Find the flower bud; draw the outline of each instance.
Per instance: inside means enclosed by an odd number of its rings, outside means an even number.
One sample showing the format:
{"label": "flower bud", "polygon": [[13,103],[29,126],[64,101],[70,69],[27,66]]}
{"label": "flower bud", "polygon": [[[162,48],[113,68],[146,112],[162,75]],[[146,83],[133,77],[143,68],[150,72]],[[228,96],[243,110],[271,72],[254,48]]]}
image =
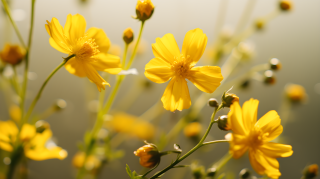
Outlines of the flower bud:
{"label": "flower bud", "polygon": [[160,154],[158,150],[155,145],[149,144],[141,147],[136,151],[133,153],[137,156],[140,157],[140,165],[147,168],[152,168],[157,165],[160,161]]}
{"label": "flower bud", "polygon": [[23,59],[25,55],[25,50],[21,47],[18,45],[14,45],[6,44],[2,51],[0,52],[0,56],[1,60],[5,63],[8,63],[12,65],[16,65],[20,63]]}
{"label": "flower bud", "polygon": [[200,132],[201,132],[202,128],[201,124],[198,122],[194,122],[189,124],[184,128],[184,135],[187,137],[191,138],[199,136]]}
{"label": "flower bud", "polygon": [[261,19],[257,19],[255,22],[255,26],[257,30],[262,30],[265,26],[266,21],[264,19],[260,18]]}
{"label": "flower bud", "polygon": [[194,179],[202,179],[205,175],[205,170],[204,166],[199,166],[195,163],[194,162],[191,166],[192,170],[192,174]]}
{"label": "flower bud", "polygon": [[218,101],[214,98],[210,98],[208,101],[208,106],[217,108],[219,105]]}
{"label": "flower bud", "polygon": [[306,100],[307,96],[307,95],[303,86],[295,84],[288,84],[290,85],[286,85],[285,90],[286,95],[289,99],[290,101],[295,102],[301,102],[305,100]]}
{"label": "flower bud", "polygon": [[230,107],[235,101],[239,101],[239,97],[234,94],[226,92],[226,93],[223,94],[222,99],[223,107]]}
{"label": "flower bud", "polygon": [[315,178],[318,174],[318,168],[319,168],[317,164],[313,164],[308,166],[304,169],[304,178],[307,179],[311,179]]}
{"label": "flower bud", "polygon": [[217,171],[216,168],[212,167],[212,168],[207,169],[207,177],[212,178],[214,177]]}
{"label": "flower bud", "polygon": [[219,129],[226,131],[231,130],[230,126],[228,124],[228,116],[226,115],[221,115],[223,116],[219,116],[219,118],[217,120],[218,125]]}
{"label": "flower bud", "polygon": [[135,17],[141,21],[144,21],[150,18],[152,15],[154,11],[154,6],[152,2],[150,1],[152,0],[138,0],[137,2],[136,9],[136,13],[137,17]]}
{"label": "flower bud", "polygon": [[249,179],[250,175],[251,175],[250,171],[246,168],[245,168],[241,170],[239,174],[240,179]]}
{"label": "flower bud", "polygon": [[289,0],[281,0],[279,3],[279,8],[283,11],[288,11],[292,9],[292,2]]}
{"label": "flower bud", "polygon": [[267,70],[266,72],[265,70],[264,76],[264,80],[265,84],[274,84],[276,81],[276,79],[273,72],[271,70]]}
{"label": "flower bud", "polygon": [[273,70],[280,70],[282,66],[280,62],[277,58],[272,58],[271,60],[270,58],[269,65],[270,63],[270,68]]}
{"label": "flower bud", "polygon": [[50,126],[48,122],[41,120],[37,121],[35,124],[37,134],[38,133],[43,133],[46,129],[50,129]]}
{"label": "flower bud", "polygon": [[124,40],[126,44],[130,44],[133,40],[134,38],[134,34],[133,30],[129,27],[130,28],[125,29],[123,33],[123,40]]}
{"label": "flower bud", "polygon": [[57,99],[54,105],[55,110],[59,111],[60,110],[64,109],[67,105],[66,101],[62,99]]}

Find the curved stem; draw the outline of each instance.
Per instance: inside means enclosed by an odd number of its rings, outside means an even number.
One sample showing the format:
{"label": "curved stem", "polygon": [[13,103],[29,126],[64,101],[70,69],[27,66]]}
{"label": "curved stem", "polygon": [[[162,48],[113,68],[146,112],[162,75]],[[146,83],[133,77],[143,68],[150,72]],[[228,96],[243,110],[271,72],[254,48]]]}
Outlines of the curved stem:
{"label": "curved stem", "polygon": [[128,45],[129,44],[125,43],[125,48],[122,61],[122,66],[123,70],[125,68],[127,53],[128,49]]}
{"label": "curved stem", "polygon": [[31,104],[27,113],[25,117],[23,118],[24,120],[22,124],[26,122],[27,122],[28,119],[32,113],[33,110],[39,99],[40,98],[43,91],[48,82],[57,71],[66,64],[68,60],[74,57],[76,55],[72,54],[74,55],[71,55],[63,60],[63,61],[59,66],[54,69],[44,82],[41,87],[39,91]]}

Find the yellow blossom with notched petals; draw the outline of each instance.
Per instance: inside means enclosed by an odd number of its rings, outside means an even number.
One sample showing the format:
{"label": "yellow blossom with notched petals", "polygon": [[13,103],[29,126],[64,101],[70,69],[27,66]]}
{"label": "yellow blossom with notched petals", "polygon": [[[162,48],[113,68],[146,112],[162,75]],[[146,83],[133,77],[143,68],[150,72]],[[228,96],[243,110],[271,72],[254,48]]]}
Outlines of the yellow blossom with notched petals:
{"label": "yellow blossom with notched petals", "polygon": [[101,77],[97,71],[102,71],[107,72],[113,74],[118,74],[121,70],[120,58],[117,56],[111,55],[107,53],[110,47],[110,41],[102,29],[92,27],[85,32],[86,28],[86,22],[83,16],[78,14],[74,15],[68,14],[64,29],[56,18],[52,18],[51,22],[47,21],[48,24],[45,25],[47,31],[51,38],[49,40],[51,46],[57,50],[63,53],[70,55],[76,55],[72,58],[66,63],[65,67],[70,73],[80,77],[88,77],[90,81],[94,82],[97,86],[98,90],[105,89],[105,85],[110,85]]}
{"label": "yellow blossom with notched petals", "polygon": [[[63,149],[55,145],[56,144],[47,145],[48,140],[51,138],[52,134],[51,130],[49,129],[44,130],[42,133],[37,133],[35,126],[28,124],[24,124],[22,128],[19,136],[23,146],[25,156],[30,159],[39,161],[44,160],[55,158],[62,160],[67,157],[67,152]],[[0,148],[6,151],[11,152],[13,149],[12,144],[17,140],[18,130],[16,125],[13,121],[9,120],[7,121],[0,121]]]}
{"label": "yellow blossom with notched petals", "polygon": [[203,66],[193,67],[201,57],[205,49],[207,42],[207,37],[200,28],[188,31],[184,40],[181,53],[173,35],[171,34],[166,34],[161,38],[156,38],[156,43],[152,44],[153,52],[156,58],[152,59],[145,67],[145,74],[147,78],[156,83],[163,83],[171,79],[161,99],[166,110],[172,111],[186,109],[190,107],[191,103],[189,92],[186,79],[192,82],[199,90],[209,93],[213,93],[220,84],[223,79],[220,67],[216,66]]}
{"label": "yellow blossom with notched petals", "polygon": [[228,115],[228,123],[233,131],[232,136],[230,142],[230,147],[229,151],[235,159],[241,157],[248,149],[250,162],[253,168],[258,174],[262,175],[266,174],[269,178],[278,178],[282,175],[279,170],[279,164],[276,158],[283,157],[287,157],[291,156],[293,152],[291,145],[286,145],[272,142],[268,142],[278,137],[282,133],[283,129],[280,118],[276,111],[272,110],[267,113],[257,121],[257,113],[259,101],[254,99],[244,102],[242,110],[238,102],[234,102],[231,106]]}

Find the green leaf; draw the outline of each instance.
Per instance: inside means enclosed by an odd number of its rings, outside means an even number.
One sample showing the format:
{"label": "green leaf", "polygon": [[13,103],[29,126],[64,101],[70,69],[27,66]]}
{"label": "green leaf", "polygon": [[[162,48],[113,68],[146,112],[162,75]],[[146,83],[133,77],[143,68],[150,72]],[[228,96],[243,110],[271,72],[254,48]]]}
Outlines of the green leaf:
{"label": "green leaf", "polygon": [[126,163],[126,170],[130,178],[131,179],[142,179],[142,175],[138,175],[136,172],[136,171],[131,172],[131,171],[128,165]]}

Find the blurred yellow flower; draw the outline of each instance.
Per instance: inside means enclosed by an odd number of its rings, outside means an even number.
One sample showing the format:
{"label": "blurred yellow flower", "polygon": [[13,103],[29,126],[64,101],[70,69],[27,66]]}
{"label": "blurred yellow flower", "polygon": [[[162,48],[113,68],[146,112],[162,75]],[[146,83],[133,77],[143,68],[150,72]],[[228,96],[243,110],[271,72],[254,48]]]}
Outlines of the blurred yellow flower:
{"label": "blurred yellow flower", "polygon": [[0,53],[0,57],[3,62],[8,63],[12,65],[15,65],[20,63],[23,59],[26,53],[24,49],[18,45],[16,45],[6,44],[3,49]]}
{"label": "blurred yellow flower", "polygon": [[113,117],[112,121],[108,122],[107,122],[106,126],[111,128],[117,132],[125,133],[139,138],[144,140],[151,139],[154,137],[155,129],[153,125],[146,121],[135,116],[123,113],[116,113]]}
{"label": "blurred yellow flower", "polygon": [[150,1],[152,0],[139,0],[137,1],[136,10],[137,18],[141,20],[142,21],[144,21],[148,19],[152,16],[154,10],[154,6],[152,2]]}
{"label": "blurred yellow flower", "polygon": [[123,39],[126,43],[127,44],[131,43],[133,41],[134,37],[134,33],[132,29],[133,28],[128,27],[130,28],[125,29],[123,33]]}
{"label": "blurred yellow flower", "polygon": [[86,22],[83,16],[78,14],[74,15],[68,14],[64,29],[56,18],[52,18],[51,22],[47,21],[48,24],[45,25],[47,31],[50,36],[49,42],[52,47],[61,52],[70,55],[75,55],[75,57],[70,59],[65,66],[68,71],[72,74],[82,77],[86,76],[93,82],[97,85],[98,90],[105,89],[105,85],[110,85],[101,77],[97,71],[102,71],[107,72],[113,74],[118,74],[121,70],[120,57],[108,54],[107,55],[110,45],[110,41],[102,29],[97,28],[93,27],[86,32]]}
{"label": "blurred yellow flower", "polygon": [[189,124],[184,128],[184,135],[187,137],[194,137],[198,136],[201,132],[202,128],[201,124],[198,122],[193,122]]}
{"label": "blurred yellow flower", "polygon": [[21,111],[19,107],[20,106],[15,105],[11,105],[9,109],[10,118],[16,122],[19,122],[21,118]]}
{"label": "blurred yellow flower", "polygon": [[305,100],[306,100],[307,96],[306,91],[305,93],[305,88],[303,86],[295,84],[290,84],[285,87],[285,92],[288,98],[293,102],[301,102]]}
{"label": "blurred yellow flower", "polygon": [[[93,155],[89,155],[86,162],[85,167],[86,170],[90,171],[94,171],[100,167],[101,166],[101,162],[98,158]],[[72,162],[73,166],[77,168],[81,168],[83,165],[85,158],[85,153],[83,152],[77,152],[73,158]]]}
{"label": "blurred yellow flower", "polygon": [[161,99],[166,110],[172,111],[186,109],[190,107],[191,103],[189,92],[186,79],[192,82],[199,90],[209,93],[213,93],[220,84],[223,79],[220,67],[216,66],[205,66],[193,67],[201,57],[205,49],[207,42],[207,37],[200,28],[188,31],[184,40],[181,53],[173,35],[171,34],[166,34],[161,38],[156,38],[156,43],[152,44],[153,52],[156,58],[152,59],[145,67],[145,74],[147,78],[156,83],[163,83],[171,79]]}
{"label": "blurred yellow flower", "polygon": [[113,44],[113,46],[112,44],[109,50],[109,54],[116,55],[116,56],[120,56],[121,54],[121,47],[118,45]]}
{"label": "blurred yellow flower", "polygon": [[283,129],[282,125],[280,124],[281,120],[277,112],[273,110],[269,112],[262,117],[257,121],[257,113],[259,101],[257,100],[251,99],[244,103],[242,109],[241,108],[238,102],[236,102],[230,107],[230,111],[228,114],[228,122],[230,126],[233,131],[232,136],[230,142],[230,147],[229,151],[235,159],[241,157],[248,149],[249,153],[249,157],[251,165],[258,174],[262,175],[266,174],[269,178],[277,178],[282,175],[279,170],[279,164],[276,158],[283,157],[287,157],[291,156],[293,152],[291,145],[286,145],[277,143],[269,142],[277,137],[282,133]]}
{"label": "blurred yellow flower", "polygon": [[[19,136],[22,143],[22,148],[23,146],[25,156],[30,159],[39,161],[44,160],[55,158],[62,160],[67,157],[67,152],[61,148],[57,146],[49,140],[51,138],[52,134],[51,130],[49,129],[44,130],[42,133],[37,133],[35,126],[28,124],[24,124],[22,128]],[[7,121],[0,121],[0,148],[6,151],[11,152],[13,149],[12,144],[17,140],[18,130],[16,125],[13,121],[9,120]]]}

